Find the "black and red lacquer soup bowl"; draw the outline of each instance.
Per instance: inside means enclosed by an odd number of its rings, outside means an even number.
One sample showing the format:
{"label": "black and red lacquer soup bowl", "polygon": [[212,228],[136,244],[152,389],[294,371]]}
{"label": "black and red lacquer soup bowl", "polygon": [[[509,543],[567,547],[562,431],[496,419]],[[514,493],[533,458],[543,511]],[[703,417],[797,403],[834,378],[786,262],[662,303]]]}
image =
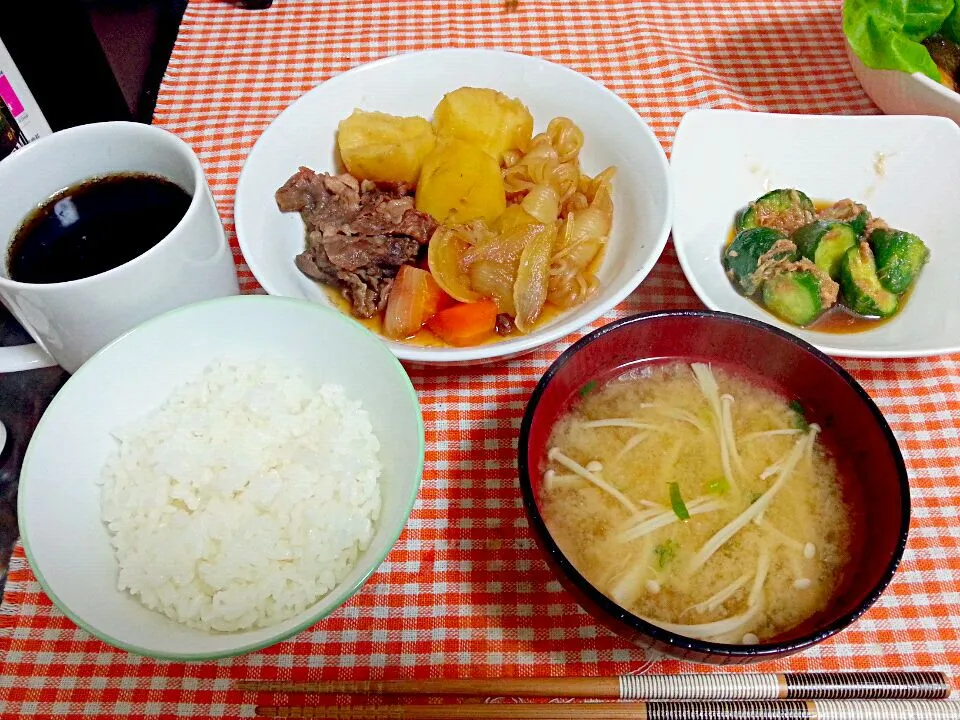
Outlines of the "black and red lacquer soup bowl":
{"label": "black and red lacquer soup bowl", "polygon": [[[908,534],[910,507],[908,478],[899,446],[885,419],[864,389],[838,364],[803,340],[759,321],[725,313],[701,311],[670,311],[631,316],[593,331],[563,353],[538,383],[527,405],[520,432],[518,466],[523,499],[532,532],[559,581],[595,619],[633,644],[694,662],[734,664],[772,660],[805,650],[847,628],[872,606],[888,586],[901,559]],[[642,364],[667,361],[710,362],[801,402],[808,420],[821,425],[823,440],[838,463],[847,499],[854,502],[860,515],[851,542],[851,562],[828,608],[793,630],[755,645],[729,645],[684,637],[642,620],[601,593],[571,564],[550,535],[541,512],[540,496],[549,438],[553,425],[579,400],[579,391],[590,382],[600,384]]]}

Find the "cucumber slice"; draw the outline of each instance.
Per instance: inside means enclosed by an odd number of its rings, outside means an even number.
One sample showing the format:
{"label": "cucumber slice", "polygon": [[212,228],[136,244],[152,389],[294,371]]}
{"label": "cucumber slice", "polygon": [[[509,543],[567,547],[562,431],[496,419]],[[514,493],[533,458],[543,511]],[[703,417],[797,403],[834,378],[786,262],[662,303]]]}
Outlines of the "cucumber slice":
{"label": "cucumber slice", "polygon": [[866,241],[861,241],[859,245],[847,251],[841,264],[840,275],[840,284],[845,304],[856,313],[867,316],[889,317],[895,313],[899,303],[897,295],[883,287],[877,275],[876,266],[872,250]]}
{"label": "cucumber slice", "polygon": [[854,231],[858,237],[864,236],[867,224],[871,217],[869,211],[864,207],[857,216],[849,220],[845,221]]}
{"label": "cucumber slice", "polygon": [[903,231],[878,229],[870,234],[869,239],[874,251],[878,278],[882,286],[891,292],[899,294],[904,292],[910,287],[929,258],[929,250],[918,236]]}
{"label": "cucumber slice", "polygon": [[[740,232],[725,250],[723,256],[724,267],[735,284],[747,295],[752,295],[757,289],[753,275],[757,269],[761,257],[770,251],[777,242],[789,239],[785,233],[771,228],[752,228]],[[775,259],[796,259],[796,249],[775,254]]]}
{"label": "cucumber slice", "polygon": [[748,205],[737,219],[737,231],[757,227],[770,227],[789,232],[814,220],[816,216],[814,205],[810,198],[801,191],[794,189],[777,189],[767,193]]}
{"label": "cucumber slice", "polygon": [[832,220],[819,220],[804,226],[795,231],[791,237],[802,256],[811,260],[834,280],[838,279],[841,261],[848,250],[856,245],[858,240],[856,231],[848,223]]}
{"label": "cucumber slice", "polygon": [[825,309],[823,303],[821,292],[821,279],[811,270],[793,270],[776,274],[764,283],[761,296],[764,306],[775,315],[786,321],[799,326],[808,325],[819,317]]}

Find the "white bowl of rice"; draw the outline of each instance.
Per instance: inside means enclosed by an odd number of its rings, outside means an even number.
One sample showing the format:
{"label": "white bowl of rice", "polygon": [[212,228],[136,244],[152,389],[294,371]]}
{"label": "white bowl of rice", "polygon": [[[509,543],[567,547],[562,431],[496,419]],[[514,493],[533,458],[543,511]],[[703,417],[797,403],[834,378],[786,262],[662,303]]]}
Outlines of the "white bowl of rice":
{"label": "white bowl of rice", "polygon": [[45,592],[68,618],[107,643],[134,653],[165,659],[202,660],[253,652],[303,631],[347,602],[376,570],[403,531],[419,489],[424,459],[424,428],[416,394],[402,366],[379,340],[335,311],[305,301],[263,296],[223,298],[178,309],[141,325],[102,350],[76,372],[50,404],[30,442],[21,473],[18,504],[20,530],[28,560]]}

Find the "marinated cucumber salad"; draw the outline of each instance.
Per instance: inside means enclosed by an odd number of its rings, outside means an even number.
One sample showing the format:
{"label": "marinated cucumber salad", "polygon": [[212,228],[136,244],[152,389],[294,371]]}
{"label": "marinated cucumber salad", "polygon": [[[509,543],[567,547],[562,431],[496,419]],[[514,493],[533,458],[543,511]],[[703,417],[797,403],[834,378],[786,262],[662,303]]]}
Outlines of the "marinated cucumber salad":
{"label": "marinated cucumber salad", "polygon": [[920,238],[911,233],[889,227],[882,219],[873,216],[864,205],[847,198],[819,209],[807,195],[797,189],[778,189],[767,193],[751,203],[738,214],[734,228],[734,237],[724,250],[722,259],[727,275],[739,292],[753,300],[781,319],[798,326],[811,326],[831,310],[852,313],[865,319],[885,319],[895,314],[930,256],[929,250]]}

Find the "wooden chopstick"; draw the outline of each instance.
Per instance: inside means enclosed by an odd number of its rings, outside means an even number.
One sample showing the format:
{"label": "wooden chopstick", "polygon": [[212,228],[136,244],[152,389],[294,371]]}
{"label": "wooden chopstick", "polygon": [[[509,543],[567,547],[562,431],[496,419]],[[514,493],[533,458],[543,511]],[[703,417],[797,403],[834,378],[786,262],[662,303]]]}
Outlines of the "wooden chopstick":
{"label": "wooden chopstick", "polygon": [[331,720],[635,720],[825,720],[960,720],[960,702],[936,700],[779,700],[775,701],[734,702],[577,703],[477,704],[307,707],[256,707],[256,715],[263,717],[324,718]]}
{"label": "wooden chopstick", "polygon": [[630,675],[614,677],[501,678],[302,682],[241,681],[235,686],[243,691],[324,694],[401,695],[442,695],[514,697],[613,698],[623,700],[701,700],[854,699],[943,699],[950,695],[950,686],[944,672],[831,672],[827,673],[718,673],[663,675]]}

